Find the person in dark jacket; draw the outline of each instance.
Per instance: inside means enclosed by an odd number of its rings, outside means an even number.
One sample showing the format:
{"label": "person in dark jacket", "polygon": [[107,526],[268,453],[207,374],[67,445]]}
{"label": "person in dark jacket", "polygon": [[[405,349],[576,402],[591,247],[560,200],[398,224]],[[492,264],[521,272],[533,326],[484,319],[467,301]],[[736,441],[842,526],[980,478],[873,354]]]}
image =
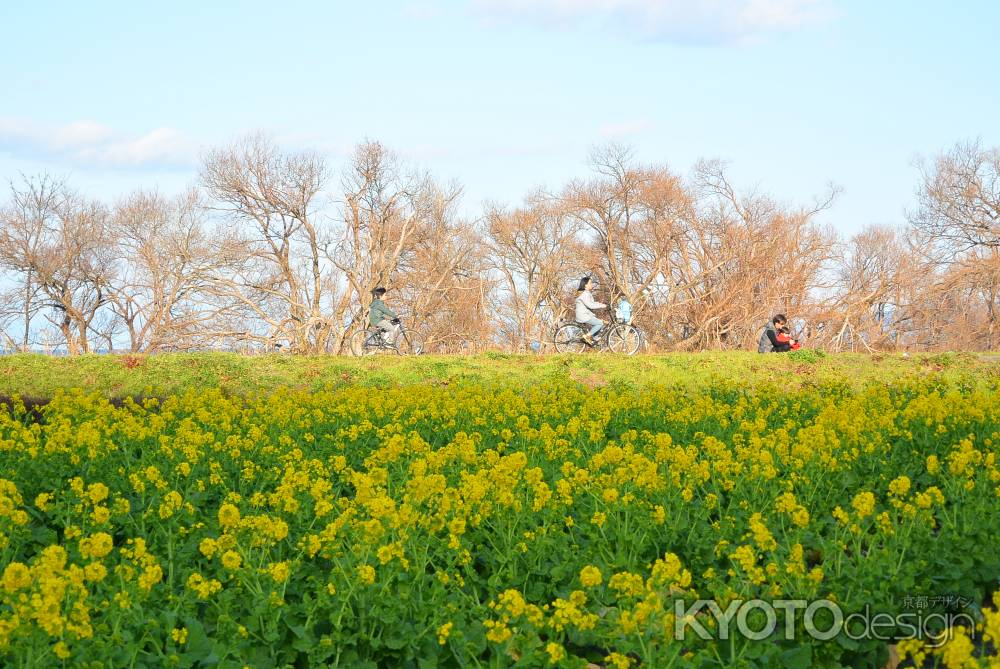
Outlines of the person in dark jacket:
{"label": "person in dark jacket", "polygon": [[785,328],[787,320],[784,314],[776,314],[767,325],[761,335],[758,346],[758,353],[779,352],[787,352],[792,350],[792,340],[780,341],[785,337],[779,338],[779,330]]}
{"label": "person in dark jacket", "polygon": [[397,314],[386,306],[382,298],[388,290],[383,287],[377,287],[372,292],[374,298],[370,306],[369,317],[370,326],[376,327],[383,331],[383,335],[385,343],[391,346],[394,342],[399,333],[399,320]]}

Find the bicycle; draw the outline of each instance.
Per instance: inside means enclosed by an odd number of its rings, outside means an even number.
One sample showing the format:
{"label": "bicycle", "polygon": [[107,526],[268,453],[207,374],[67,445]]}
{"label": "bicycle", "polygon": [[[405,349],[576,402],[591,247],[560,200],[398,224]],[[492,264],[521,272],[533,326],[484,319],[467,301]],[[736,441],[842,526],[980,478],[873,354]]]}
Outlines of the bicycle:
{"label": "bicycle", "polygon": [[400,321],[398,335],[392,343],[385,341],[385,334],[379,327],[371,326],[352,335],[350,342],[350,349],[353,355],[358,356],[372,355],[379,352],[394,353],[398,355],[420,355],[423,351],[423,345],[415,336],[408,332]]}
{"label": "bicycle", "polygon": [[616,353],[628,355],[634,355],[639,349],[642,343],[642,333],[635,325],[618,320],[612,311],[610,322],[601,329],[590,344],[585,337],[591,326],[573,321],[565,323],[557,328],[553,337],[553,342],[558,352],[582,353],[589,348],[599,351],[606,349]]}

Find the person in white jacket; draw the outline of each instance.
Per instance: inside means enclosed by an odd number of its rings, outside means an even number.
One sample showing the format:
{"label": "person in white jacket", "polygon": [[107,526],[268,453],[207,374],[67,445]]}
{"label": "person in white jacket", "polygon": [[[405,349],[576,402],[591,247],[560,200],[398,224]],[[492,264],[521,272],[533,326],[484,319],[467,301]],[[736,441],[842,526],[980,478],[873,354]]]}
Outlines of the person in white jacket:
{"label": "person in white jacket", "polygon": [[575,301],[575,319],[578,323],[590,325],[592,329],[583,337],[588,344],[593,345],[594,341],[593,337],[604,327],[604,321],[597,317],[593,310],[598,309],[605,309],[607,305],[596,301],[591,292],[592,281],[589,276],[581,279],[578,288],[578,294]]}

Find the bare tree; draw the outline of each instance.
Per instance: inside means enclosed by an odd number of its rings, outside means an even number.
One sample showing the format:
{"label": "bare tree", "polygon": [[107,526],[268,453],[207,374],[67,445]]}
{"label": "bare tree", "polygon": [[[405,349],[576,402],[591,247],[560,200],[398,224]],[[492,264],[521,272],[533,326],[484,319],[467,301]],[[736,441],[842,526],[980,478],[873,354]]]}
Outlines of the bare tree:
{"label": "bare tree", "polygon": [[326,249],[326,255],[339,271],[344,283],[334,313],[338,326],[336,351],[340,349],[349,332],[361,323],[372,300],[372,290],[379,286],[393,288],[396,284],[400,270],[412,253],[426,220],[432,216],[433,206],[449,206],[436,201],[436,196],[450,202],[458,197],[459,191],[438,191],[429,176],[408,170],[395,155],[378,142],[366,142],[357,146],[342,179],[343,201],[341,226],[338,235]]}
{"label": "bare tree", "polygon": [[115,244],[108,209],[100,202],[71,201],[69,206],[58,219],[56,228],[52,231],[36,271],[40,280],[41,289],[55,313],[50,319],[61,330],[70,354],[89,352],[92,348],[90,336],[95,335],[110,347],[113,336],[113,322],[101,318],[102,310],[110,298],[110,285],[114,277],[114,252]]}
{"label": "bare tree", "polygon": [[407,251],[402,255],[394,283],[419,333],[426,350],[439,351],[473,350],[476,342],[489,342],[491,326],[486,317],[486,297],[491,289],[485,270],[484,247],[478,231],[472,223],[459,215],[457,210],[461,191],[456,184],[444,188],[431,182],[420,194],[423,204],[420,208],[424,213]]}
{"label": "bare tree", "polygon": [[926,262],[938,278],[935,288],[942,307],[951,307],[954,334],[961,332],[960,346],[995,349],[1000,300],[997,278],[1000,271],[1000,148],[985,149],[977,142],[959,144],[937,157],[931,165],[924,167],[918,197],[918,208],[909,215]]}
{"label": "bare tree", "polygon": [[590,162],[596,176],[589,180],[572,182],[565,191],[564,199],[572,212],[591,232],[596,257],[601,265],[601,272],[611,283],[613,292],[625,296],[641,314],[649,288],[663,277],[666,266],[669,241],[691,216],[691,202],[680,179],[663,167],[642,166],[635,163],[631,149],[618,145],[611,145],[593,150]]}
{"label": "bare tree", "polygon": [[[20,184],[10,183],[10,200],[0,211],[0,267],[14,276],[18,286],[7,291],[7,322],[12,324],[18,321],[22,329],[16,345],[26,351],[31,345],[32,321],[44,305],[38,300],[41,288],[37,271],[49,232],[57,226],[56,222],[61,212],[65,210],[71,194],[64,181],[48,175],[42,175],[35,178],[22,177]],[[16,340],[8,335],[11,344]]]}
{"label": "bare tree", "polygon": [[91,351],[93,336],[110,342],[112,321],[101,319],[101,311],[108,299],[108,288],[114,272],[112,259],[114,244],[107,209],[99,203],[86,201],[68,190],[62,182],[44,176],[33,180],[28,178],[21,187],[12,187],[11,204],[6,209],[3,231],[0,235],[0,257],[7,268],[21,277],[25,292],[24,315],[27,341],[32,314],[41,307],[46,318],[58,327],[70,354]]}
{"label": "bare tree", "polygon": [[[30,338],[27,344],[19,339],[21,320],[24,316],[25,295],[19,287],[15,286],[9,289],[0,291],[0,350],[4,351],[29,350]],[[0,281],[4,278],[1,274]]]}
{"label": "bare tree", "polygon": [[918,194],[918,209],[909,216],[914,228],[928,238],[939,252],[949,259],[972,249],[983,247],[1000,248],[1000,148],[985,149],[977,142],[959,144],[936,158],[931,165],[923,167],[921,184]]}
{"label": "bare tree", "polygon": [[822,336],[818,336],[815,342],[833,350],[841,350],[848,344],[870,349],[896,346],[906,340],[906,335],[912,327],[912,315],[908,298],[914,277],[919,275],[920,261],[906,238],[907,231],[884,226],[871,226],[852,237],[844,247],[835,264],[835,293],[822,307],[823,313],[814,320],[824,323]]}
{"label": "bare tree", "polygon": [[139,191],[109,207],[75,193],[61,180],[45,175],[16,182],[0,209],[0,345],[6,348],[65,347],[71,354],[125,345],[134,352],[214,347],[271,349],[281,342],[297,352],[341,351],[348,335],[363,325],[375,286],[386,285],[397,308],[432,351],[467,351],[498,347],[525,350],[547,339],[553,323],[568,312],[576,279],[594,272],[610,295],[628,297],[651,346],[662,348],[751,348],[764,322],[777,311],[787,311],[809,345],[831,349],[996,349],[1000,314],[1000,150],[965,142],[942,154],[922,169],[918,203],[907,228],[870,227],[843,241],[816,221],[838,194],[834,188],[809,205],[784,204],[760,192],[738,190],[720,161],[701,161],[687,179],[658,164],[639,164],[628,148],[614,145],[593,150],[590,175],[550,192],[533,192],[516,207],[488,203],[482,219],[463,214],[460,186],[442,183],[407,165],[378,141],[358,144],[332,193],[325,161],[314,153],[286,151],[256,134],[206,155],[199,174],[203,189],[172,197]]}
{"label": "bare tree", "polygon": [[313,153],[285,153],[262,135],[251,135],[228,147],[210,152],[203,161],[200,180],[212,198],[212,208],[227,214],[233,225],[220,249],[220,256],[228,261],[228,271],[217,271],[212,278],[212,292],[222,301],[234,301],[257,326],[237,327],[230,335],[267,343],[284,340],[299,352],[323,351],[333,326],[324,313],[324,299],[329,297],[330,275],[323,262],[323,231],[318,223],[317,198],[329,177],[325,161]]}
{"label": "bare tree", "polygon": [[803,312],[810,301],[810,292],[819,287],[819,276],[824,263],[829,258],[833,234],[817,227],[812,220],[816,214],[829,206],[835,195],[833,191],[810,206],[793,208],[780,205],[767,196],[752,192],[740,195],[731,183],[720,161],[703,161],[696,166],[691,190],[694,214],[668,238],[668,298],[660,303],[664,331],[673,345],[683,348],[707,347],[746,348],[755,343],[755,334],[769,316],[779,310]]}
{"label": "bare tree", "polygon": [[219,268],[215,251],[215,241],[207,230],[203,218],[203,206],[197,192],[193,189],[170,200],[156,193],[137,192],[119,202],[113,216],[119,270],[110,291],[108,307],[123,326],[132,352],[190,348],[204,343],[204,333],[213,331],[220,314],[210,297],[210,280]]}
{"label": "bare tree", "polygon": [[513,210],[494,204],[487,208],[486,216],[490,265],[500,278],[499,300],[496,320],[505,340],[514,343],[515,349],[524,350],[534,341],[547,341],[548,328],[563,315],[564,294],[568,277],[579,276],[587,271],[589,254],[584,250],[582,222],[559,200],[538,192],[526,199],[522,206]]}

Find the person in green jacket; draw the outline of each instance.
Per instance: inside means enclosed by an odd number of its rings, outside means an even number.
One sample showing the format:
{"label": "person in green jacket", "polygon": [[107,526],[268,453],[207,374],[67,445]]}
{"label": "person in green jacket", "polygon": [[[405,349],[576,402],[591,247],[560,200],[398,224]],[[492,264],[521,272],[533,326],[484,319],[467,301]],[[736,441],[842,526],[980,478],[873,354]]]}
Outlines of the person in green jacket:
{"label": "person in green jacket", "polygon": [[376,327],[383,331],[384,342],[388,345],[393,345],[399,333],[400,324],[397,314],[386,306],[382,298],[387,291],[384,287],[379,287],[371,291],[374,298],[370,306],[369,317],[370,326]]}

